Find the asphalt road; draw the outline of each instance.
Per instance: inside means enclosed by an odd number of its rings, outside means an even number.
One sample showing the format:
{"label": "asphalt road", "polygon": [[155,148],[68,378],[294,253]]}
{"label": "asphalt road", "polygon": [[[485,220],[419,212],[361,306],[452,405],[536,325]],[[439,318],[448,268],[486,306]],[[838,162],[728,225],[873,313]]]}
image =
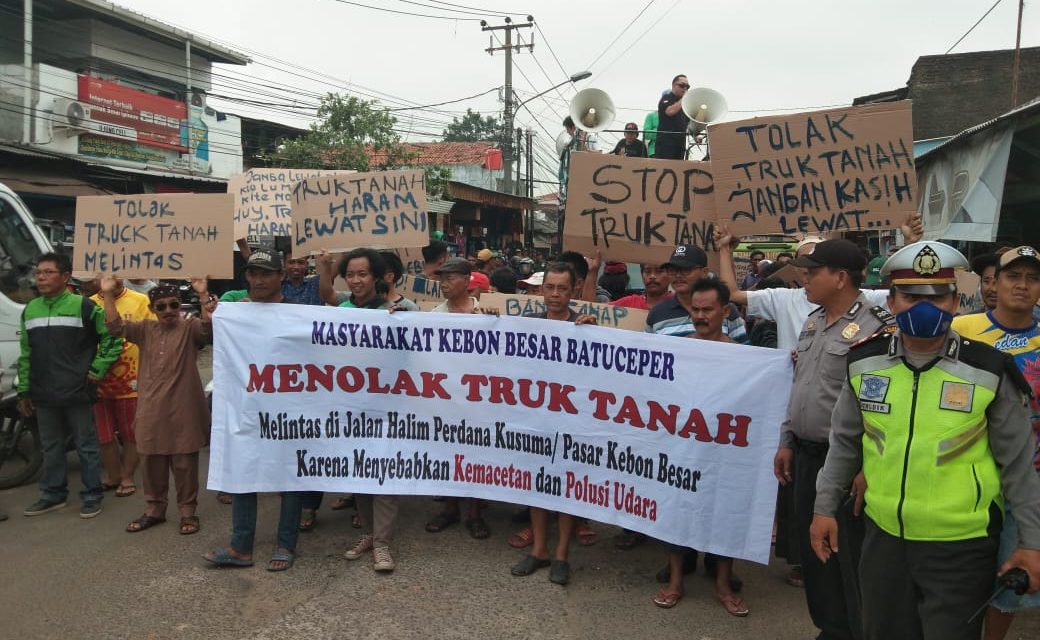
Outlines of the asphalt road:
{"label": "asphalt road", "polygon": [[[559,638],[806,639],[815,637],[801,590],[785,585],[786,565],[775,560],[769,567],[738,561],[737,572],[745,581],[744,594],[752,612],[747,619],[732,618],[714,601],[712,583],[700,572],[687,578],[685,599],[673,610],[658,609],[650,600],[658,588],[653,576],[665,561],[665,553],[652,542],[626,553],[615,550],[611,542],[617,528],[593,523],[601,538],[593,547],[572,547],[572,583],[564,588],[551,584],[544,570],[526,578],[512,577],[508,568],[522,556],[506,544],[513,507],[493,503],[485,513],[494,535],[486,541],[472,540],[460,525],[435,535],[424,532],[423,523],[441,507],[427,497],[403,498],[395,550],[398,567],[391,575],[375,575],[369,558],[348,563],[341,554],[359,533],[350,526],[349,512],[321,509],[316,531],[301,534],[296,567],[284,573],[268,573],[262,566],[272,548],[279,500],[274,496],[261,497],[255,568],[218,569],[201,560],[201,553],[228,544],[231,508],[217,503],[214,492],[203,492],[199,507],[203,530],[193,536],[179,536],[175,519],[142,533],[124,533],[125,524],[144,511],[142,495],[119,499],[107,493],[102,515],[89,521],[78,518],[78,469],[72,454],[69,507],[34,519],[21,516],[21,510],[37,498],[33,484],[0,493],[0,508],[12,516],[0,526],[0,639],[254,639]],[[1040,638],[1040,610],[1019,617],[1009,638]]]}

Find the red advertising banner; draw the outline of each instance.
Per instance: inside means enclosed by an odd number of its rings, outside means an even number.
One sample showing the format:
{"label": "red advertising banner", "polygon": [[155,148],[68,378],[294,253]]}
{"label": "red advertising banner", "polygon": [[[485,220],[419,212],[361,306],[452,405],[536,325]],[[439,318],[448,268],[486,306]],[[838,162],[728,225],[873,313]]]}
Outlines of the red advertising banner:
{"label": "red advertising banner", "polygon": [[91,130],[98,135],[129,140],[139,144],[182,152],[188,151],[182,137],[182,129],[186,125],[187,111],[185,103],[140,91],[111,82],[88,76],[79,75],[78,99],[90,107]]}

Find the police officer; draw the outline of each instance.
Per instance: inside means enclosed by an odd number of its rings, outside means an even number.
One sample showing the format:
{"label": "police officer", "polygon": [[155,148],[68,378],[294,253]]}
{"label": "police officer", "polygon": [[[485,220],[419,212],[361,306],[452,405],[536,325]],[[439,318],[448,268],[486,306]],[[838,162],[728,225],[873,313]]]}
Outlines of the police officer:
{"label": "police officer", "polygon": [[1018,566],[1030,573],[1030,591],[1040,590],[1040,481],[1032,468],[1032,435],[1025,401],[1028,387],[1011,358],[985,344],[962,338],[949,328],[958,305],[954,269],[969,266],[957,250],[938,242],[916,242],[905,247],[886,260],[881,273],[892,278],[889,302],[899,330],[879,333],[849,350],[847,365],[848,378],[833,412],[829,453],[820,475],[811,536],[815,553],[823,561],[847,554],[837,537],[839,525],[834,516],[848,486],[861,467],[866,479],[866,532],[860,568],[864,636],[868,639],[979,639],[982,617],[967,620],[992,592],[997,541],[1002,522],[1003,495],[1014,504],[1020,529],[1018,547],[999,572]]}
{"label": "police officer", "polygon": [[[820,639],[847,640],[859,637],[859,610],[854,556],[843,556],[841,563],[821,563],[812,552],[808,535],[816,493],[816,477],[827,455],[831,412],[845,381],[845,357],[852,344],[878,331],[891,320],[890,314],[882,308],[871,304],[861,291],[866,260],[856,244],[843,239],[821,241],[791,264],[806,269],[805,288],[807,299],[818,307],[810,313],[802,328],[797,345],[794,383],[780,444],[774,463],[774,471],[781,484],[793,483],[798,542],[801,553],[807,603],[813,622],[821,630]],[[851,517],[851,505],[848,509],[849,525],[842,530],[851,537],[849,548],[857,548],[860,537],[855,534],[863,519]]]}

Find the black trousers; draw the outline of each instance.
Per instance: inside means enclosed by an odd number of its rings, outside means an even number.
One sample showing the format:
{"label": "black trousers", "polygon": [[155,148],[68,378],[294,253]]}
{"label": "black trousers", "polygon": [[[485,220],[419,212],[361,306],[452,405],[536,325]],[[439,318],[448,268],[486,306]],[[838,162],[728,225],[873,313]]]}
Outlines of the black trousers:
{"label": "black trousers", "polygon": [[952,542],[931,542],[909,541],[889,535],[876,526],[868,517],[860,575],[863,600],[865,640],[976,640],[980,637],[984,616],[980,615],[969,624],[968,619],[987,599],[993,590],[1000,525],[992,528],[988,537]]}
{"label": "black trousers", "polygon": [[806,598],[811,618],[815,626],[821,630],[819,640],[862,640],[859,584],[857,574],[863,537],[863,517],[852,516],[852,501],[845,501],[837,515],[839,530],[839,553],[825,564],[820,562],[812,549],[809,534],[816,494],[816,478],[825,461],[828,444],[795,440],[794,481],[795,517]]}

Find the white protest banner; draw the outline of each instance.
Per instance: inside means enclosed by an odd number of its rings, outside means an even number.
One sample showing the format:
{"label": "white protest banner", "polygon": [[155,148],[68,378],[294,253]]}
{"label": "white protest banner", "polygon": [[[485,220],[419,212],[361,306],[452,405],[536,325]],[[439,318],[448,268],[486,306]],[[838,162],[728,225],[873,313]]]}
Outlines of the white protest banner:
{"label": "white protest banner", "polygon": [[708,125],[708,133],[718,218],[736,235],[784,235],[898,228],[906,217],[917,210],[917,182],[914,164],[912,125],[910,101],[895,102],[759,118]]}
{"label": "white protest banner", "polygon": [[380,249],[424,246],[429,243],[429,224],[423,170],[399,170],[315,177],[298,182],[293,188],[291,201],[293,224],[292,241],[294,255],[322,250],[339,251],[362,247]]}
{"label": "white protest banner", "polygon": [[[579,315],[591,315],[596,317],[599,326],[637,331],[645,331],[646,325],[647,311],[619,306],[571,299],[570,308]],[[541,313],[546,311],[543,297],[520,294],[485,293],[480,296],[480,307],[487,309],[498,309],[503,315],[512,316]]]}
{"label": "white protest banner", "polygon": [[568,183],[568,193],[563,234],[564,247],[593,257],[598,252],[605,258],[640,263],[660,264],[667,261],[675,245],[692,244],[705,249],[713,259],[708,265],[717,264],[717,250],[714,244],[713,233],[716,216],[711,163],[626,157],[577,151],[571,155]]}
{"label": "white protest banner", "polygon": [[307,178],[328,175],[357,173],[353,171],[334,171],[311,169],[271,168],[253,168],[242,174],[232,176],[228,183],[228,193],[234,195],[234,230],[236,239],[251,236],[291,236],[292,190],[296,183]]}
{"label": "white protest banner", "polygon": [[220,304],[215,316],[213,426],[208,487],[234,493],[266,491],[320,491],[477,497],[556,510],[644,532],[656,538],[718,554],[767,563],[777,488],[772,466],[791,378],[790,356],[777,350],[620,331],[565,322],[469,314],[432,314],[249,303]]}
{"label": "white protest banner", "polygon": [[233,249],[232,196],[228,194],[136,194],[115,196],[82,196],[77,198],[75,242],[73,256],[73,272],[78,277],[93,277],[97,272],[111,273],[120,277],[161,278],[184,278],[207,275],[212,278],[233,278]]}

